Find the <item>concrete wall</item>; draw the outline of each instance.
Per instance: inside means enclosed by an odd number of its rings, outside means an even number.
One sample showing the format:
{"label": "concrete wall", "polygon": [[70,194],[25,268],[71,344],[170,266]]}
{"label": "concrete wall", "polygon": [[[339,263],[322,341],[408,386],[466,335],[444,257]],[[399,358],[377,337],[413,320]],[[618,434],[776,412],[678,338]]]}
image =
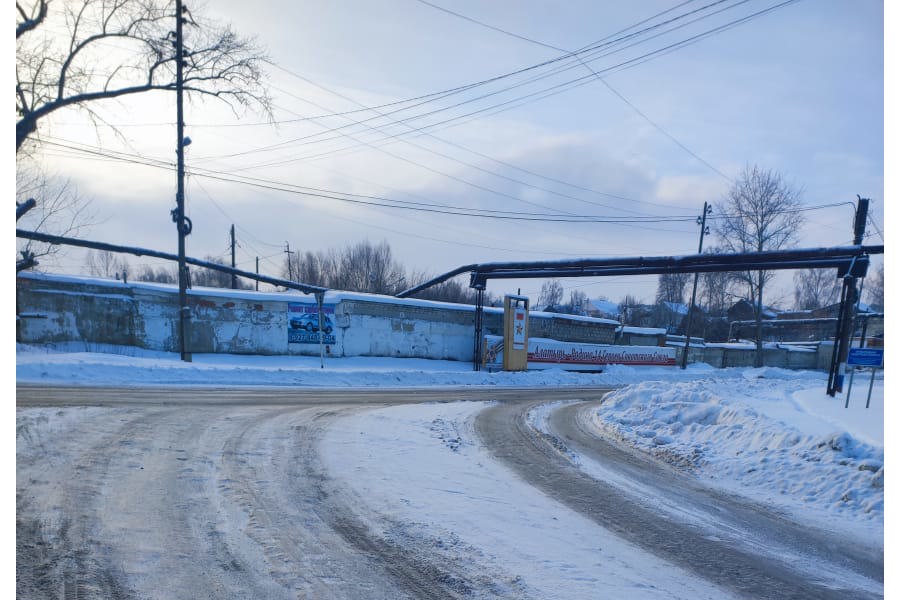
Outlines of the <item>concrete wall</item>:
{"label": "concrete wall", "polygon": [[[81,342],[88,344],[109,344],[179,352],[177,287],[162,284],[134,283],[79,277],[28,274],[17,277],[17,342],[30,343]],[[474,348],[474,306],[461,305],[354,293],[328,292],[324,301],[334,328],[325,343],[327,356],[390,356],[472,361]],[[314,297],[297,293],[269,293],[200,288],[188,291],[191,316],[190,352],[277,355],[292,354],[319,355],[318,335],[314,335],[315,343],[289,343],[290,303],[315,308]],[[659,336],[630,335],[616,340],[616,321],[535,312],[529,315],[529,336],[581,343],[654,345],[660,341]],[[705,362],[716,367],[745,367],[755,365],[755,347],[730,344],[705,344],[692,340],[688,362]],[[787,368],[828,370],[833,344],[823,341],[814,352],[769,347],[764,355],[765,365]],[[485,308],[484,334],[502,335],[502,308]]]}
{"label": "concrete wall", "polygon": [[[27,274],[17,277],[17,340],[26,343],[76,342],[133,346],[154,350],[179,351],[177,287],[170,285],[114,281],[80,277]],[[335,326],[325,341],[328,356],[393,356],[472,361],[474,349],[474,306],[342,292],[327,292],[323,301]],[[196,353],[277,354],[319,355],[318,334],[312,335],[316,343],[288,343],[291,315],[288,305],[302,305],[312,310],[316,305],[313,297],[298,293],[270,293],[199,288],[188,291],[191,320],[189,351]],[[544,313],[530,313],[530,335],[579,342],[614,343],[616,322]],[[502,336],[502,308],[485,308],[484,333]]]}
{"label": "concrete wall", "polygon": [[[794,369],[821,370],[819,363],[819,352],[814,349],[809,349],[785,347],[766,347],[763,351],[763,364],[767,366]],[[756,348],[751,345],[740,346],[736,344],[706,344],[703,355],[703,361],[712,366],[721,368],[730,367],[754,367],[756,360]],[[693,358],[692,352],[688,358]]]}

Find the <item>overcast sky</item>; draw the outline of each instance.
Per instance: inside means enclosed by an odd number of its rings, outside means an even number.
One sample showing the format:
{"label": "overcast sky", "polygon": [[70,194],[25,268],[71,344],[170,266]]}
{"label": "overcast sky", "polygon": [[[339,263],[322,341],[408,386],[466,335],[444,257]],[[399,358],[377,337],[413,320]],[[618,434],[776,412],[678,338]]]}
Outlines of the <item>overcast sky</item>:
{"label": "overcast sky", "polygon": [[[809,207],[856,201],[856,194],[871,198],[874,222],[884,232],[884,26],[882,1],[800,0],[670,52],[635,59],[777,4],[776,0],[725,0],[697,13],[583,56],[603,82],[572,58],[416,106],[401,103],[378,111],[408,110],[383,116],[370,111],[269,125],[254,111],[235,114],[216,102],[193,99],[186,109],[187,168],[212,170],[228,178],[253,177],[272,185],[291,184],[400,201],[526,213],[648,218],[698,215],[705,200],[719,210],[730,183],[749,164],[780,171]],[[609,42],[711,4],[715,0],[690,1],[651,21],[641,21],[679,5],[676,0],[631,2],[568,1],[564,2],[415,0],[265,1],[218,0],[200,6],[186,2],[193,12],[229,23],[264,46],[273,64],[267,69],[276,121],[354,111],[458,87],[532,66],[603,40]],[[229,225],[237,224],[239,267],[252,271],[258,255],[263,273],[280,275],[286,241],[293,250],[324,250],[365,239],[389,242],[397,258],[410,269],[437,274],[471,262],[695,253],[700,230],[694,222],[611,223],[496,220],[374,207],[217,180],[197,173],[187,180],[187,207],[195,228],[187,243],[188,255],[226,257]],[[84,237],[175,252],[178,238],[168,212],[174,207],[175,173],[143,166],[97,160],[47,147],[40,151],[49,169],[74,181],[81,194],[92,199],[98,222]],[[64,140],[174,161],[174,94],[110,101],[94,108],[125,137],[89,125],[78,110],[59,111],[41,131],[45,139]],[[853,208],[846,204],[807,212],[798,247],[850,244]],[[652,302],[656,277],[563,280],[563,288],[618,300],[627,292]],[[520,289],[536,299],[541,281],[494,281],[487,290],[497,295]],[[46,269],[81,273],[82,257],[71,254]],[[789,276],[773,299],[790,306]],[[707,17],[652,39],[655,35],[699,17]],[[871,225],[869,243],[884,242]]]}

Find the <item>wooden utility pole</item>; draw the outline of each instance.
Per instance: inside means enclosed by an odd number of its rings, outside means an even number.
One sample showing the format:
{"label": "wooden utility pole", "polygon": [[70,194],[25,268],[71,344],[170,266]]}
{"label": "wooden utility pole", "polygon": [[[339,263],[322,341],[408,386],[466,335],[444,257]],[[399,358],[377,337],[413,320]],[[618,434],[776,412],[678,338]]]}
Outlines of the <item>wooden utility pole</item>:
{"label": "wooden utility pole", "polygon": [[292,265],[291,256],[294,252],[290,250],[289,244],[286,240],[286,247],[285,252],[287,256],[288,270],[288,279],[292,281],[294,280],[292,269]]}
{"label": "wooden utility pole", "polygon": [[[841,301],[829,375],[827,394],[833,397],[843,391],[844,372],[854,329],[856,306],[859,300],[857,285],[857,277],[866,275],[864,268],[860,273],[854,271],[855,261],[843,274],[839,272],[838,276],[843,278]],[[869,199],[859,197],[854,222],[854,238],[852,243],[856,246],[860,246],[864,238],[869,204]]]}
{"label": "wooden utility pole", "polygon": [[185,216],[185,204],[184,179],[185,175],[184,148],[189,142],[184,135],[184,116],[183,105],[184,81],[183,70],[184,62],[183,25],[186,21],[183,16],[186,11],[182,4],[182,0],[175,0],[176,17],[175,46],[176,82],[177,180],[176,207],[171,213],[178,232],[178,272],[179,294],[179,339],[181,360],[191,363],[192,357],[189,347],[190,329],[190,315],[187,303],[187,291],[189,274],[185,257],[185,237],[190,234],[192,227],[191,221]]}
{"label": "wooden utility pole", "polygon": [[[258,277],[259,273],[259,258],[257,255],[256,260],[256,274]],[[255,290],[258,291],[259,287],[259,282],[258,278],[255,282]]]}
{"label": "wooden utility pole", "polygon": [[[694,275],[693,287],[690,304],[688,310],[687,323],[685,333],[685,344],[683,354],[681,368],[686,369],[690,340],[691,328],[697,289],[699,273],[695,272]],[[712,212],[712,208],[706,201],[704,204],[702,216],[697,218],[697,224],[701,226],[698,250],[698,254],[702,254],[704,236],[709,232],[706,223],[707,215]]]}

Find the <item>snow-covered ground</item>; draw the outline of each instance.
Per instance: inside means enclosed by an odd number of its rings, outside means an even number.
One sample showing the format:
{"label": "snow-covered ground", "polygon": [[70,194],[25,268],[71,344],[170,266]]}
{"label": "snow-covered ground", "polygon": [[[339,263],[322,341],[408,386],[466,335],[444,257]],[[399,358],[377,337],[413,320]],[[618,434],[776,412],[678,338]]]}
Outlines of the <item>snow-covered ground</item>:
{"label": "snow-covered ground", "polygon": [[[410,359],[364,358],[326,359],[323,369],[318,357],[194,355],[192,364],[179,361],[176,354],[117,347],[91,348],[107,352],[83,352],[77,346],[49,349],[19,345],[16,352],[17,383],[75,385],[162,385],[372,387],[485,386],[621,386],[592,414],[594,427],[690,472],[707,484],[763,502],[791,514],[879,543],[884,533],[884,378],[879,372],[869,408],[865,408],[869,373],[857,374],[849,407],[844,409],[844,399],[825,396],[825,373],[766,369],[718,369],[696,364],[685,370],[663,367],[612,367],[600,375],[553,370],[518,373],[473,372],[469,363]],[[552,590],[559,573],[567,573],[569,597],[591,597],[590,590],[606,584],[612,593],[628,591],[628,597],[660,597],[660,589],[641,587],[644,579],[631,569],[633,548],[608,538],[599,543],[578,533],[591,530],[576,521],[581,517],[560,508],[510,475],[476,447],[470,421],[483,402],[453,405],[413,405],[361,412],[327,435],[326,443],[355,458],[328,465],[329,470],[351,482],[361,496],[380,499],[407,528],[425,527],[429,518],[450,529],[442,542],[491,549],[484,559],[506,565],[514,588],[518,571],[542,569],[547,573],[530,579]],[[532,539],[541,544],[541,562],[528,561],[529,548],[506,548],[504,533],[491,527],[493,513],[509,516],[513,499],[519,515],[512,525],[523,530],[508,539]],[[658,581],[666,583],[669,597],[704,597],[709,591],[690,577],[664,564],[653,565]],[[587,574],[600,546],[608,559],[620,562],[615,581],[597,582]],[[409,485],[401,491],[380,483],[379,465],[407,469]],[[576,455],[572,459],[589,474],[601,471]],[[547,426],[540,413],[531,420],[536,428]],[[394,535],[411,535],[416,532],[398,531]],[[545,590],[530,589],[540,597]]]}
{"label": "snow-covered ground", "polygon": [[751,497],[817,523],[853,522],[853,529],[861,528],[871,535],[882,535],[884,514],[883,380],[879,384],[869,408],[865,408],[867,388],[855,390],[850,408],[844,409],[844,397],[832,398],[825,395],[823,374],[772,369],[741,369],[738,377],[714,376],[690,382],[649,381],[628,386],[611,394],[593,417],[596,427],[696,474],[705,482]]}

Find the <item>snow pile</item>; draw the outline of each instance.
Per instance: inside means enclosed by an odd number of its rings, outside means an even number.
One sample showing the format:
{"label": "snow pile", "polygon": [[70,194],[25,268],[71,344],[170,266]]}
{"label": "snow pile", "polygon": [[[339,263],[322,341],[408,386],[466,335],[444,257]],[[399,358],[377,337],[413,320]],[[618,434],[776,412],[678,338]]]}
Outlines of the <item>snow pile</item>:
{"label": "snow pile", "polygon": [[[843,406],[843,398],[829,398],[821,393],[821,374],[806,372],[795,373],[778,369],[743,369],[740,377],[715,377],[704,380],[677,382],[644,382],[621,389],[609,395],[594,416],[595,426],[657,457],[733,491],[800,513],[811,510],[881,523],[884,517],[884,447],[871,442],[877,435],[855,434],[837,427],[794,399],[795,394],[808,396],[810,388],[819,388],[819,403]],[[880,424],[883,415],[878,405],[868,412],[869,423]]]}

